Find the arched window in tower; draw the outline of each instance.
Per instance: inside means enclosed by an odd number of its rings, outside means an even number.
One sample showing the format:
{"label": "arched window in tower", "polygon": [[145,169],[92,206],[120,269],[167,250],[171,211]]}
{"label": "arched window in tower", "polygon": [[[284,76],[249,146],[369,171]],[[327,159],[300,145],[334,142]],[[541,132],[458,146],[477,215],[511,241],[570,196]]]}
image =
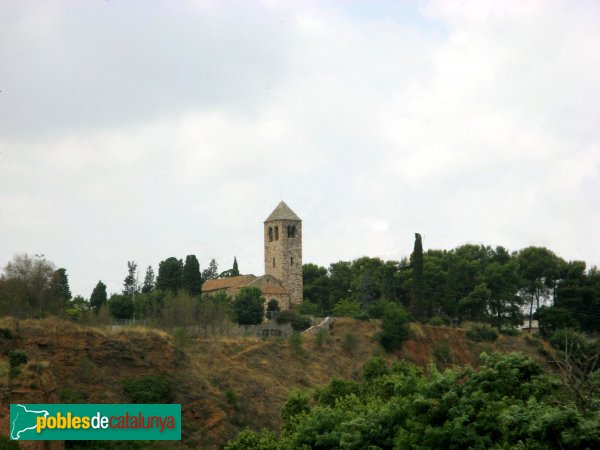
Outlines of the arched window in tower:
{"label": "arched window in tower", "polygon": [[294,238],[295,238],[296,232],[296,228],[295,226],[291,226],[291,237]]}
{"label": "arched window in tower", "polygon": [[272,242],[273,240],[273,228],[271,227],[269,227],[268,234],[269,242]]}
{"label": "arched window in tower", "polygon": [[275,238],[274,236],[275,241],[278,241],[279,237],[279,231],[278,226],[275,226],[274,232]]}
{"label": "arched window in tower", "polygon": [[289,224],[287,227],[287,237],[290,238],[292,237],[291,232],[291,227]]}

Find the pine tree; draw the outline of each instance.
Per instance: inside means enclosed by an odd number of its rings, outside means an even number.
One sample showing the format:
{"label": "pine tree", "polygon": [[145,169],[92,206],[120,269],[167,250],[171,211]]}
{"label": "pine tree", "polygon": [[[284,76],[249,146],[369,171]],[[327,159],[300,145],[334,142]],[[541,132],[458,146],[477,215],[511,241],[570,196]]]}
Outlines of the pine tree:
{"label": "pine tree", "polygon": [[202,271],[202,282],[206,281],[207,280],[219,278],[218,265],[215,259],[213,258],[210,262],[208,268]]}
{"label": "pine tree", "polygon": [[139,292],[137,282],[137,264],[133,261],[127,261],[128,270],[128,274],[124,281],[124,285],[123,294],[126,295],[132,295]]}
{"label": "pine tree", "polygon": [[200,271],[200,266],[198,261],[195,255],[186,256],[185,264],[183,268],[182,277],[182,287],[188,294],[193,295],[198,295],[201,293],[202,279]]}
{"label": "pine tree", "polygon": [[141,291],[142,293],[147,294],[151,293],[154,289],[155,285],[155,277],[154,272],[151,266],[148,266],[145,276]]}

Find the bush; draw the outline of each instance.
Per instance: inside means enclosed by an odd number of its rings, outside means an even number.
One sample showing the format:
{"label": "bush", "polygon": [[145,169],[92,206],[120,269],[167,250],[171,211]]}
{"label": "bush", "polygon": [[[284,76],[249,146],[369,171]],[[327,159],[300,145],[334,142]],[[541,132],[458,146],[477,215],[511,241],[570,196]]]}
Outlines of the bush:
{"label": "bush", "polygon": [[260,324],[263,320],[265,299],[262,294],[261,290],[255,287],[242,287],[232,303],[232,308],[235,319],[235,321],[241,325],[251,325]]}
{"label": "bush", "polygon": [[305,352],[303,347],[302,338],[301,334],[296,332],[291,334],[288,338],[288,343],[293,352],[296,356],[304,356]]}
{"label": "bush", "polygon": [[318,306],[310,301],[304,300],[297,306],[297,310],[299,313],[304,315],[319,316],[321,312]]}
{"label": "bush", "polygon": [[301,414],[309,412],[310,409],[309,404],[309,397],[305,394],[301,392],[293,392],[288,396],[288,400],[284,404],[281,411],[281,417],[285,428],[289,428],[292,424],[293,418]]}
{"label": "bush", "polygon": [[522,333],[517,329],[511,328],[503,328],[505,329],[500,329],[500,334],[506,335],[509,336],[518,336]]}
{"label": "bush", "polygon": [[320,350],[322,349],[324,344],[328,339],[328,331],[322,328],[320,329],[319,329],[315,337],[315,343],[316,347]]}
{"label": "bush", "polygon": [[358,343],[357,339],[353,334],[349,333],[344,336],[342,343],[342,349],[347,353],[351,355],[353,355]]}
{"label": "bush", "polygon": [[125,393],[133,403],[170,403],[172,400],[171,386],[169,382],[163,378],[146,375],[138,378],[133,378],[125,379],[122,384]]}
{"label": "bush", "polygon": [[59,398],[62,403],[78,403],[84,399],[84,395],[76,389],[70,388],[63,388],[58,393]]}
{"label": "bush", "polygon": [[312,321],[309,317],[298,314],[296,311],[290,310],[285,310],[280,313],[277,319],[277,324],[291,323],[292,328],[296,331],[304,331],[312,325]]}
{"label": "bush", "polygon": [[28,359],[27,355],[24,351],[20,350],[11,350],[9,353],[9,358],[10,366],[11,368],[16,367],[20,366],[19,365],[27,363]]}
{"label": "bush", "polygon": [[237,406],[237,396],[235,392],[231,389],[227,389],[225,392],[225,396],[227,403],[235,409]]}
{"label": "bush", "polygon": [[447,316],[443,315],[445,316],[436,316],[432,317],[429,321],[429,324],[435,326],[446,326],[451,325],[451,319]]}
{"label": "bush", "polygon": [[13,339],[13,335],[11,330],[6,328],[0,328],[0,337],[7,339]]}
{"label": "bush", "polygon": [[384,358],[375,356],[371,358],[365,362],[364,366],[363,366],[361,378],[365,381],[372,380],[385,375],[388,375],[389,371],[387,364]]}
{"label": "bush", "polygon": [[338,317],[349,317],[356,318],[360,313],[360,305],[357,301],[349,299],[342,299],[333,307],[332,311],[332,315]]}
{"label": "bush", "polygon": [[356,317],[357,320],[366,321],[367,321],[371,318],[369,316],[366,312],[362,311],[364,312],[360,312]]}
{"label": "bush", "polygon": [[466,335],[468,339],[479,342],[484,341],[493,341],[497,340],[498,336],[498,331],[494,328],[488,325],[480,324],[475,324],[467,331]]}
{"label": "bush", "polygon": [[436,344],[434,349],[433,354],[436,360],[440,364],[448,364],[452,362],[452,358],[450,344],[447,340],[442,340]]}
{"label": "bush", "polygon": [[390,352],[400,347],[403,341],[407,339],[410,335],[409,320],[409,315],[401,306],[395,306],[395,307],[387,309],[383,318],[381,326],[382,331],[379,335],[380,342],[386,351]]}

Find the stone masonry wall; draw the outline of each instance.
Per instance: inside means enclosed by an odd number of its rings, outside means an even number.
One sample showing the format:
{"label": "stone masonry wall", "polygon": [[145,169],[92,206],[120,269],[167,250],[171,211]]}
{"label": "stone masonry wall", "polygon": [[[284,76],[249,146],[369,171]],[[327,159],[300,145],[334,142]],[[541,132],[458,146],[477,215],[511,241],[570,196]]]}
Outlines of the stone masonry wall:
{"label": "stone masonry wall", "polygon": [[[301,303],[303,296],[302,273],[302,222],[289,220],[277,220],[264,223],[264,251],[265,273],[273,276],[280,280],[290,294],[290,301],[291,305]],[[287,226],[295,226],[295,237],[288,237],[287,232]],[[269,240],[269,228],[273,229],[273,240]],[[275,239],[275,226],[278,230],[278,239]]]}

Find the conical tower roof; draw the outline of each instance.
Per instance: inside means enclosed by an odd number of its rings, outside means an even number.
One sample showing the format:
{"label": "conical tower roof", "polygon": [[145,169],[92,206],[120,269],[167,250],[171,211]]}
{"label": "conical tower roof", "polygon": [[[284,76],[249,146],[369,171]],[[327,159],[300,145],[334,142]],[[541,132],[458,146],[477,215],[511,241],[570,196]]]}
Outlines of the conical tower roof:
{"label": "conical tower roof", "polygon": [[301,221],[301,219],[291,210],[287,204],[281,201],[265,221],[266,222],[278,220],[286,220]]}

